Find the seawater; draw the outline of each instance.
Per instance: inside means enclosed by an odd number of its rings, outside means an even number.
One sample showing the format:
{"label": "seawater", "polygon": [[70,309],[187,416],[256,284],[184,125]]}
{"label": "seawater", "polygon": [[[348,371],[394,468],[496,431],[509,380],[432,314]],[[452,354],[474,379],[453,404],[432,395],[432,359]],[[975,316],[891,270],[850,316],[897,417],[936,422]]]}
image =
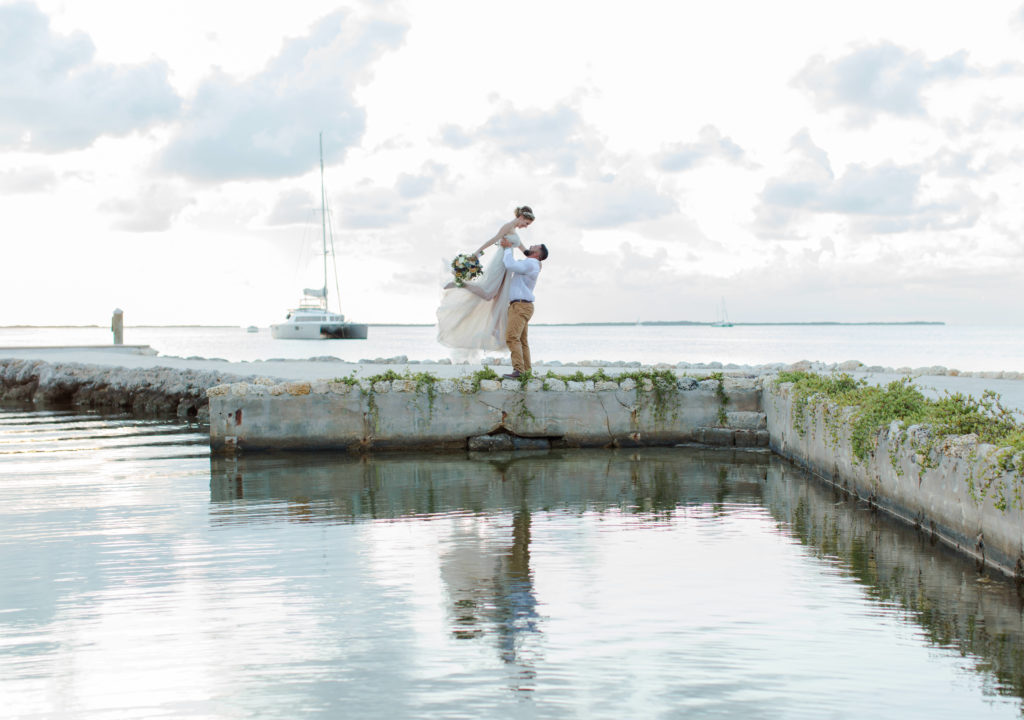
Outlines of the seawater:
{"label": "seawater", "polygon": [[1019,717],[1024,705],[1024,618],[1017,588],[932,544],[926,535],[898,526],[767,454],[678,448],[439,456],[255,455],[229,459],[209,456],[204,427],[90,414],[0,411],[0,693],[4,717],[89,718],[425,718],[503,717],[980,718]]}
{"label": "seawater", "polygon": [[[823,326],[735,326],[727,329],[704,326],[548,326],[536,324],[529,329],[533,359],[569,363],[589,360],[688,363],[694,364],[714,362],[757,365],[808,360],[829,363],[856,360],[871,365],[912,368],[938,366],[967,371],[1024,371],[1024,334],[1021,327],[1005,326],[865,325]],[[413,360],[461,359],[460,354],[437,344],[435,328],[427,326],[371,326],[368,340],[303,341],[273,339],[267,327],[250,334],[243,328],[174,327],[168,328],[126,327],[125,344],[148,344],[161,354],[184,357],[194,356],[239,361],[332,356],[349,361],[400,356]],[[0,346],[111,344],[113,335],[107,328],[0,328]],[[491,356],[506,356],[501,351]]]}

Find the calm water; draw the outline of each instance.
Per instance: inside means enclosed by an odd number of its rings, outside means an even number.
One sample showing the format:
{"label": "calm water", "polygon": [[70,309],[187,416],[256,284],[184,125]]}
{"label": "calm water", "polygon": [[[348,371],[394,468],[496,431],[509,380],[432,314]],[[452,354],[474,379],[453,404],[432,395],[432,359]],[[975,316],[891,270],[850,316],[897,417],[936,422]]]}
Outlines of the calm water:
{"label": "calm water", "polygon": [[205,429],[82,414],[6,411],[0,415],[0,691],[5,717],[86,718],[434,718],[529,717],[958,718],[1019,717],[1024,689],[1024,618],[1016,589],[824,488],[770,455],[676,449],[496,455],[354,458],[321,454],[209,458]]}
{"label": "calm water", "polygon": [[[1024,328],[1009,326],[748,326],[721,328],[696,326],[537,326],[529,330],[534,360],[573,362],[588,360],[699,363],[716,362],[752,365],[807,360],[831,363],[857,359],[867,365],[925,367],[939,365],[966,371],[995,370],[1024,371]],[[217,357],[231,361],[332,356],[350,361],[405,355],[411,360],[436,360],[454,355],[436,342],[436,328],[420,326],[386,327],[373,326],[366,341],[318,341],[274,340],[266,327],[253,334],[242,328],[126,328],[126,344],[149,344],[163,355]],[[107,328],[62,329],[0,328],[0,346],[99,344],[111,344],[112,334]]]}

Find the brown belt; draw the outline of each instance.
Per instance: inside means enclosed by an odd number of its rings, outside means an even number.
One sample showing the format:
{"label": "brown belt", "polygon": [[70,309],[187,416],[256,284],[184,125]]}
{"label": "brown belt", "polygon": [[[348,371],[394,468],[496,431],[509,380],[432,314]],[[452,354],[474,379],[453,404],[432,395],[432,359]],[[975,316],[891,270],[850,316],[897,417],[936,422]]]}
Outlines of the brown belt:
{"label": "brown belt", "polygon": [[512,300],[511,299],[510,304],[519,303],[528,303],[532,304],[533,301],[531,301],[523,299],[515,299],[517,300]]}

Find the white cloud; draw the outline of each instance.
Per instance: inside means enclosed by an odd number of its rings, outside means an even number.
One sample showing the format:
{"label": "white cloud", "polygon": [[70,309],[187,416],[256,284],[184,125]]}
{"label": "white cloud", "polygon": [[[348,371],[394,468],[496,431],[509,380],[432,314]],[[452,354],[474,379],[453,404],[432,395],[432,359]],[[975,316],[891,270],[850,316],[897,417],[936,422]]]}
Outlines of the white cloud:
{"label": "white cloud", "polygon": [[53,171],[44,167],[33,166],[35,167],[24,167],[0,172],[0,193],[13,194],[41,193],[50,190],[56,185],[57,177]]}
{"label": "white cloud", "polygon": [[340,203],[335,206],[334,214],[342,227],[366,229],[373,228],[388,228],[408,221],[413,206],[398,192],[390,188],[371,187],[342,194]]}
{"label": "white cloud", "polygon": [[462,148],[474,143],[482,143],[495,153],[525,162],[531,166],[562,176],[574,176],[580,167],[598,148],[591,128],[586,127],[578,111],[566,104],[560,104],[548,109],[521,110],[506,103],[477,128],[472,130],[451,126],[442,127],[442,141],[454,148]]}
{"label": "white cloud", "polygon": [[170,228],[174,220],[184,209],[196,201],[175,186],[165,183],[153,183],[141,189],[136,197],[107,200],[100,205],[100,210],[115,216],[113,226],[116,230],[140,233],[162,232]]}
{"label": "white cloud", "polygon": [[309,192],[301,189],[288,189],[279,195],[265,222],[271,226],[309,223],[320,208],[320,201]]}
{"label": "white cloud", "polygon": [[659,168],[667,172],[674,172],[690,170],[705,162],[716,159],[740,165],[749,165],[745,152],[741,147],[728,137],[724,137],[716,127],[708,125],[700,130],[698,141],[688,143],[679,143],[666,147],[655,159]]}
{"label": "white cloud", "polygon": [[791,148],[794,161],[788,173],[767,180],[761,195],[761,205],[758,210],[761,231],[778,238],[780,230],[783,234],[806,213],[843,215],[852,220],[854,232],[893,233],[924,229],[950,230],[974,226],[980,216],[980,200],[962,185],[941,199],[924,201],[922,181],[927,169],[921,165],[899,165],[887,162],[872,166],[852,162],[837,178],[825,152],[812,141],[805,130],[794,138]]}
{"label": "white cloud", "polygon": [[180,99],[168,83],[168,67],[157,60],[135,65],[118,65],[95,62],[95,47],[85,34],[58,35],[51,31],[48,18],[31,3],[0,4],[0,147],[50,153],[87,147],[102,135],[121,136],[175,119],[180,106]]}
{"label": "white cloud", "polygon": [[342,10],[317,21],[307,36],[286,41],[281,51],[259,75],[239,80],[217,71],[204,81],[186,107],[181,126],[166,148],[163,158],[163,168],[190,178],[207,181],[298,176],[315,166],[318,160],[316,138],[323,132],[325,163],[340,160],[348,149],[357,144],[365,131],[365,112],[353,95],[359,84],[367,80],[375,60],[401,44],[406,26],[391,21],[358,19]]}
{"label": "white cloud", "polygon": [[674,198],[658,189],[652,180],[638,173],[626,171],[618,173],[610,173],[598,178],[588,180],[584,185],[561,185],[556,192],[557,198],[568,221],[585,229],[618,227],[633,223],[661,218],[677,212],[678,207]]}
{"label": "white cloud", "polygon": [[846,111],[848,119],[855,124],[869,124],[881,113],[902,117],[923,117],[926,113],[923,94],[929,85],[939,80],[963,77],[972,73],[966,62],[967,54],[963,50],[936,61],[928,61],[922,52],[910,52],[889,42],[882,42],[874,45],[862,47],[834,60],[827,60],[819,54],[811,58],[793,82],[811,94],[820,110],[842,109]]}
{"label": "white cloud", "polygon": [[412,199],[421,197],[435,190],[439,182],[446,179],[448,171],[446,166],[436,163],[427,163],[420,174],[400,173],[396,181],[396,189],[399,195],[407,199]]}

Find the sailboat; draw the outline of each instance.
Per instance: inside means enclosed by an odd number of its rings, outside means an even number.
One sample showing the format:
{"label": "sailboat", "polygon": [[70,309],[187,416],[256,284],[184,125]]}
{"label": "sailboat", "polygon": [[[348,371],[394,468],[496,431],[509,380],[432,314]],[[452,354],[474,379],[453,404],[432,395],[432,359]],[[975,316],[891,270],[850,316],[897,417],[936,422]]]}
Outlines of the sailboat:
{"label": "sailboat", "polygon": [[728,318],[724,296],[721,300],[720,313],[719,319],[711,323],[711,327],[733,327],[733,323]]}
{"label": "sailboat", "polygon": [[[320,138],[321,204],[321,217],[323,248],[323,286],[319,288],[305,288],[299,306],[288,311],[284,322],[270,325],[272,337],[276,339],[366,339],[368,335],[368,325],[346,321],[343,314],[330,312],[328,308],[327,234],[326,211],[326,197],[324,185],[323,145],[321,132]],[[333,234],[331,241],[333,259]],[[337,270],[335,265],[335,277],[337,281]]]}

